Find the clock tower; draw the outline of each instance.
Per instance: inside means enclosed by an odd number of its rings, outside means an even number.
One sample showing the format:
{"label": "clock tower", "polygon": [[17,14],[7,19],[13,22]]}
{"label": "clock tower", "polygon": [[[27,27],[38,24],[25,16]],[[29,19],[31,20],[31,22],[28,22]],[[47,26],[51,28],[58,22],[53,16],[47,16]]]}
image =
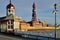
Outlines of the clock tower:
{"label": "clock tower", "polygon": [[12,15],[14,15],[14,10],[15,8],[13,4],[12,5],[11,0],[10,1],[10,2],[7,6],[6,9],[7,13],[6,14],[7,16],[11,14]]}

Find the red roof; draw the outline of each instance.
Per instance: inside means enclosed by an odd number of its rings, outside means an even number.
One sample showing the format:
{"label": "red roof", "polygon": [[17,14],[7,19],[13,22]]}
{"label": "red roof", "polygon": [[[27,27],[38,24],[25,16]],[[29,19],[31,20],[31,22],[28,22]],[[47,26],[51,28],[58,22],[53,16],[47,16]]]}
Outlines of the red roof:
{"label": "red roof", "polygon": [[7,6],[7,10],[9,8],[10,9],[12,7],[15,9],[14,5],[11,3],[10,2]]}

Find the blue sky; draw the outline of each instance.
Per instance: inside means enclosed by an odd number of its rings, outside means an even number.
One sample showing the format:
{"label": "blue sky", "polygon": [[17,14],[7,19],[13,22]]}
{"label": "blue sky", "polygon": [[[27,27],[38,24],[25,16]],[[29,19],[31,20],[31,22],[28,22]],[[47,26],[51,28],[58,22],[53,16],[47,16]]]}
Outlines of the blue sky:
{"label": "blue sky", "polygon": [[[36,7],[37,20],[38,19],[40,19],[40,21],[44,21],[44,19],[47,23],[51,24],[54,24],[54,14],[52,13],[54,9],[53,6],[56,2],[58,5],[57,11],[58,9],[57,16],[57,24],[60,24],[60,18],[59,20],[60,16],[60,0],[16,0],[12,0],[12,3],[15,7],[15,15],[18,16],[22,17],[22,19],[24,19],[26,21],[31,21],[32,17],[32,5],[34,1],[35,1]],[[0,0],[0,17],[7,15],[6,14],[6,7],[9,3],[9,0]]]}

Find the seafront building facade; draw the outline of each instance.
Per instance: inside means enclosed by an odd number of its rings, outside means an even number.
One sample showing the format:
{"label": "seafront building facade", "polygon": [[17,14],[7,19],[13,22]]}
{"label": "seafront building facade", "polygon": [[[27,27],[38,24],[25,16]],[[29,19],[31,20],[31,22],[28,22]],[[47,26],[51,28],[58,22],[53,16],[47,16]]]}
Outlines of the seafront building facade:
{"label": "seafront building facade", "polygon": [[[19,30],[17,31],[21,30],[22,31],[30,31],[35,30],[39,30],[43,29],[41,30],[46,29],[44,30],[48,29],[46,30],[50,29],[50,30],[55,28],[52,26],[47,25],[46,22],[37,21],[36,12],[36,5],[34,1],[32,7],[33,8],[32,13],[32,20],[28,22],[27,22],[20,17],[15,15],[14,10],[15,10],[15,6],[12,4],[11,0],[9,1],[11,2],[7,5],[6,10],[6,16],[2,17],[0,17],[0,30],[3,32],[7,32]],[[58,27],[58,29],[59,29],[59,28]]]}

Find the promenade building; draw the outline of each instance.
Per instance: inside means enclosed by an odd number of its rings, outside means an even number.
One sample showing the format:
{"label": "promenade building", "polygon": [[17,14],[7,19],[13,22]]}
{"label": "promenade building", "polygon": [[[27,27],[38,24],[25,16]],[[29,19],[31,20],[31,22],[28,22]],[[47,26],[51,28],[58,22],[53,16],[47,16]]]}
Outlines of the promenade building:
{"label": "promenade building", "polygon": [[[20,17],[15,15],[14,9],[15,10],[15,6],[12,4],[11,0],[10,1],[9,4],[6,6],[6,16],[3,17],[0,17],[0,29],[2,32],[11,32],[11,31],[17,31],[17,30],[20,31],[21,30],[22,31],[40,30],[40,29],[46,29],[47,25],[46,22],[37,21],[37,16],[36,16],[36,5],[34,1],[32,7],[33,10],[32,10],[32,20],[28,22],[27,22]],[[55,27],[52,27],[50,29]],[[49,29],[49,28],[48,29]]]}

